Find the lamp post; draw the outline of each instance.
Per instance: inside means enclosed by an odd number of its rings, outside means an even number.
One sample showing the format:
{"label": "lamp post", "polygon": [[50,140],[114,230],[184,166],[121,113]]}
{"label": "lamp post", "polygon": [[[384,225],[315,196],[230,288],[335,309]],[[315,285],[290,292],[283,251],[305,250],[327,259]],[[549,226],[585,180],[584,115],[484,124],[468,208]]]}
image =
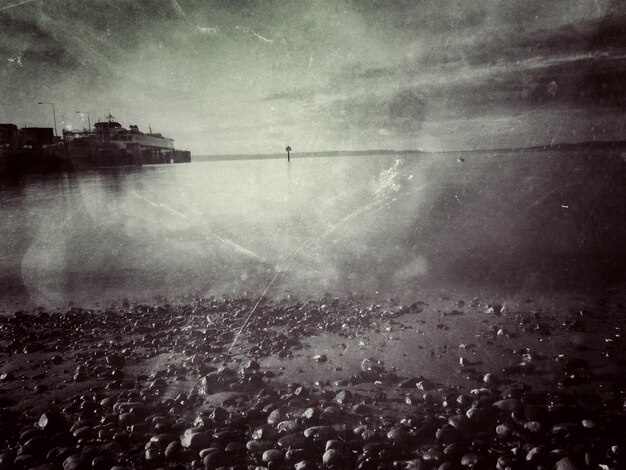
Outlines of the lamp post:
{"label": "lamp post", "polygon": [[58,136],[57,131],[57,129],[56,116],[54,103],[50,102],[38,102],[38,104],[45,104],[50,105],[52,106],[54,125],[54,134],[56,138]]}
{"label": "lamp post", "polygon": [[77,111],[75,112],[81,115],[86,115],[88,120],[88,130],[90,133],[91,129],[90,120],[90,116],[88,112]]}

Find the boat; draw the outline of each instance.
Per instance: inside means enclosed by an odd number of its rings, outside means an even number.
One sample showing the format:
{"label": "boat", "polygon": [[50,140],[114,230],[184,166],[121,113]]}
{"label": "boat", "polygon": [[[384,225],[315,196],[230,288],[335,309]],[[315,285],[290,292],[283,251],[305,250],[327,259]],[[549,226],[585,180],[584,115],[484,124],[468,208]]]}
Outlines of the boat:
{"label": "boat", "polygon": [[173,140],[151,130],[147,133],[141,132],[135,124],[126,129],[109,114],[105,120],[95,123],[94,128],[80,131],[64,130],[61,138],[55,137],[52,128],[32,127],[17,128],[16,124],[0,124],[0,172],[48,172],[116,166],[186,163],[191,161],[191,155],[189,151],[175,149]]}

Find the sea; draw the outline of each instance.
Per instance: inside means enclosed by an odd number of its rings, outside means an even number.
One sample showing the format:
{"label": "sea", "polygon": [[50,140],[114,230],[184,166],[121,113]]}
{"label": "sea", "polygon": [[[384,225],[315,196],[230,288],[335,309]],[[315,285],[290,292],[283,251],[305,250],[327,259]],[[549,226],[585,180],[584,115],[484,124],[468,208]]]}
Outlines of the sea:
{"label": "sea", "polygon": [[623,289],[626,272],[626,160],[617,152],[570,150],[562,151],[479,151],[462,153],[398,154],[316,157],[292,155],[292,159],[261,159],[206,161],[184,164],[107,168],[75,173],[32,175],[0,181],[0,311],[30,308],[104,307],[122,302],[165,302],[212,296],[313,298],[352,295],[375,300],[394,299],[408,303],[433,292],[439,295],[536,295],[554,292],[607,295]]}

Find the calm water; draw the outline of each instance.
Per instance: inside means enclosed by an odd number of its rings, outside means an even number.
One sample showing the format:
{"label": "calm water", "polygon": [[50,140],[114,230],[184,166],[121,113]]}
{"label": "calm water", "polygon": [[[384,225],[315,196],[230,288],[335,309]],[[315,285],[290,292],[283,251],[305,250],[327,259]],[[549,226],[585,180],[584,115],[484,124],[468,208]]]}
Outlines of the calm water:
{"label": "calm water", "polygon": [[595,291],[624,284],[626,230],[626,163],[618,156],[573,154],[470,154],[458,159],[458,155],[295,158],[290,164],[282,160],[227,161],[102,170],[71,175],[32,176],[21,182],[0,183],[0,258],[2,295],[5,303],[27,300],[36,305],[60,306],[70,301],[82,304],[106,303],[115,299],[150,300],[158,296],[258,294],[268,288],[268,296],[293,293],[301,296],[351,292],[382,297],[397,296],[407,300],[427,289],[460,289],[510,292],[558,289]]}

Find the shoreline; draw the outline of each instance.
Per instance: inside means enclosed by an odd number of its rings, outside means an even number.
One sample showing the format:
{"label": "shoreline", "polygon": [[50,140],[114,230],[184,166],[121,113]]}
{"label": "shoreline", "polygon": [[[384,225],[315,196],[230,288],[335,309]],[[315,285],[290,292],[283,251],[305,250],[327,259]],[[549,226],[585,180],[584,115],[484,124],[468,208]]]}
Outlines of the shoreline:
{"label": "shoreline", "polygon": [[97,312],[73,308],[63,313],[17,313],[1,318],[0,391],[3,447],[0,451],[0,468],[115,468],[335,468],[546,468],[569,469],[623,466],[626,381],[623,340],[624,306],[622,299],[585,298],[547,307],[529,298],[517,303],[443,297],[431,302],[368,304],[357,298],[324,298],[306,301],[287,299],[261,302],[231,353],[227,352],[255,301],[248,299],[207,299],[174,306],[130,305]]}

